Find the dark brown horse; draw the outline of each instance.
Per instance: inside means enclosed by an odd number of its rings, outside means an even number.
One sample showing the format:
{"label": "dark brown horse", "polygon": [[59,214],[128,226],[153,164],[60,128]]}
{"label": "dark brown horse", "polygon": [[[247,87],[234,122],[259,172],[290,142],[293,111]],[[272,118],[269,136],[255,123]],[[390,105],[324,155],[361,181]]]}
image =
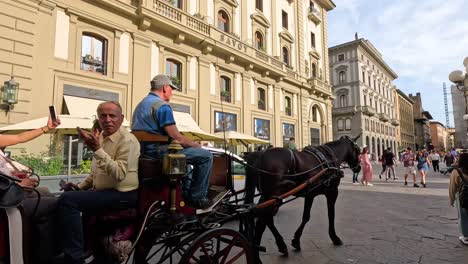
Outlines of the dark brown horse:
{"label": "dark brown horse", "polygon": [[[338,195],[338,188],[343,172],[338,169],[342,162],[347,163],[352,170],[356,172],[360,171],[359,158],[360,149],[355,142],[360,136],[353,139],[345,136],[338,140],[316,147],[307,147],[300,151],[292,151],[281,148],[275,148],[260,152],[251,152],[245,156],[248,165],[246,171],[246,190],[245,203],[253,203],[256,186],[261,193],[260,202],[277,197],[309,179],[325,167],[332,168],[309,188],[300,192],[297,196],[305,197],[304,210],[301,224],[295,233],[292,245],[296,250],[300,250],[300,240],[305,224],[310,220],[310,212],[314,197],[321,194],[326,195],[327,201],[329,224],[329,236],[335,245],[342,245],[341,239],[336,235],[334,223],[335,213],[335,205]],[[268,208],[258,212],[258,218],[255,224],[255,245],[260,246],[263,233],[267,225],[273,234],[279,250],[283,255],[288,255],[288,250],[283,238],[274,225],[273,217],[278,210],[278,206]]]}

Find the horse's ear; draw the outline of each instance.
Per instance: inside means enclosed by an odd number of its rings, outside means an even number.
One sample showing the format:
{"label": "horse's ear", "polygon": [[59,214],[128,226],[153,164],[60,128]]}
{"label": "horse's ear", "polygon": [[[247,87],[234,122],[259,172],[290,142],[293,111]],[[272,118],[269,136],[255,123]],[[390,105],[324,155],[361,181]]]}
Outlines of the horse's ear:
{"label": "horse's ear", "polygon": [[359,134],[359,135],[352,139],[354,142],[358,142],[356,141],[361,137],[362,133]]}

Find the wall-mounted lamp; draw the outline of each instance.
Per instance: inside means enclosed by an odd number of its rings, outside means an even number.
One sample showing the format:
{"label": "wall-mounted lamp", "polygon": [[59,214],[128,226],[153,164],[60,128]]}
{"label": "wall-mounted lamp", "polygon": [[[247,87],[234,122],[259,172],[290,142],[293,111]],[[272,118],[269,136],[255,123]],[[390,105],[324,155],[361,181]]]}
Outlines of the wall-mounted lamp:
{"label": "wall-mounted lamp", "polygon": [[12,78],[9,81],[5,81],[3,86],[2,87],[2,94],[1,92],[2,99],[2,103],[8,105],[8,107],[5,111],[10,111],[13,107],[13,105],[18,103],[18,97],[19,83],[17,83],[14,79],[14,77],[10,77]]}

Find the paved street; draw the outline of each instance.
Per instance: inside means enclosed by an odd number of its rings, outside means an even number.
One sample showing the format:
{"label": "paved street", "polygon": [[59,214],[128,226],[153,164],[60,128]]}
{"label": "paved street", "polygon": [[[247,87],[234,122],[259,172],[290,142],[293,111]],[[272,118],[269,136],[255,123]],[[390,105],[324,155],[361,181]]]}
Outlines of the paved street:
{"label": "paved street", "polygon": [[[449,263],[468,263],[468,247],[463,246],[458,240],[457,216],[456,209],[448,206],[448,186],[449,178],[432,172],[428,175],[427,188],[403,187],[402,174],[398,173],[399,179],[395,182],[386,182],[378,179],[378,171],[381,167],[377,163],[374,167],[374,186],[352,185],[350,171],[348,171],[340,186],[340,195],[337,202],[336,211],[336,227],[337,233],[345,244],[340,247],[333,246],[327,232],[328,225],[325,200],[323,196],[316,198],[312,211],[312,219],[306,227],[303,235],[301,252],[295,252],[290,245],[293,234],[300,222],[302,211],[302,198],[282,207],[275,220],[290,249],[290,254],[288,258],[280,257],[271,234],[268,230],[264,233],[264,244],[267,248],[267,252],[262,254],[263,263],[312,263],[316,264],[347,263],[422,263],[426,264]],[[401,165],[396,171],[402,171]]]}

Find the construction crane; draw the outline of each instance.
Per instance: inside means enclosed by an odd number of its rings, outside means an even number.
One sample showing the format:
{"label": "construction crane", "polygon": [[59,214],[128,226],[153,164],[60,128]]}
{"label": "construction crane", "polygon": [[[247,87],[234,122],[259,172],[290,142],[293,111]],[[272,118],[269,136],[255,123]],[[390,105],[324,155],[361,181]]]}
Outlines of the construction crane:
{"label": "construction crane", "polygon": [[443,84],[444,103],[445,105],[445,113],[446,123],[446,127],[449,128],[450,126],[449,111],[448,102],[448,98],[446,86],[445,81]]}

